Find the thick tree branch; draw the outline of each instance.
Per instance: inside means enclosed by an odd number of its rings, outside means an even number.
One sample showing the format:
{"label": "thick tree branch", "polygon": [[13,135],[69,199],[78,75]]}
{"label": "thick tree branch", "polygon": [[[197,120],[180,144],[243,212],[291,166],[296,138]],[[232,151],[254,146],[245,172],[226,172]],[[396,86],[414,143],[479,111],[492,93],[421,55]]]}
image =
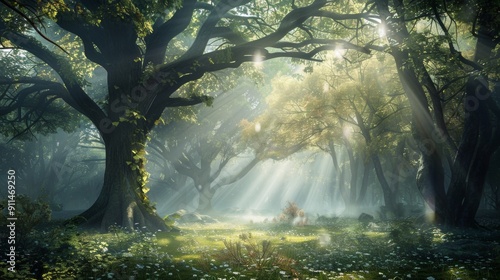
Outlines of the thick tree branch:
{"label": "thick tree branch", "polygon": [[[22,130],[17,132],[11,139],[11,140],[16,138],[28,132],[32,134],[31,129],[34,125],[38,123],[43,117],[44,113],[47,109],[50,104],[55,101],[58,97],[47,98],[52,95],[57,95],[50,91],[46,91],[38,99],[37,103],[29,107],[32,108],[23,115],[25,116],[19,116],[19,119],[15,122],[20,122],[24,120],[26,127]],[[35,119],[30,118],[34,115]]]}
{"label": "thick tree branch", "polygon": [[328,18],[336,21],[353,20],[359,20],[364,19],[371,22],[379,24],[378,20],[379,16],[374,14],[367,13],[349,14],[339,14],[334,12],[322,10],[318,10],[311,15],[324,18]]}
{"label": "thick tree branch", "polygon": [[205,102],[208,102],[212,100],[212,97],[203,95],[204,96],[199,96],[188,98],[168,98],[168,100],[166,103],[166,107],[175,107],[190,106],[198,104]]}
{"label": "thick tree branch", "polygon": [[[236,68],[245,62],[252,62],[255,58],[255,53],[260,53],[262,60],[266,60],[278,58],[295,58],[314,61],[322,61],[313,57],[319,53],[328,50],[334,50],[337,45],[324,45],[307,52],[277,52],[271,53],[266,50],[259,47],[252,47],[246,46],[242,47],[238,46],[222,50],[215,51],[204,55],[198,58],[179,62],[174,65],[169,65],[169,73],[164,75],[168,77],[168,80],[175,80],[175,83],[169,83],[163,86],[152,105],[146,114],[147,118],[156,119],[154,116],[159,116],[165,107],[169,107],[193,105],[207,101],[207,99],[197,99],[181,100],[174,98],[169,98],[168,94],[161,94],[161,92],[167,92],[172,93],[183,85],[189,82],[200,78],[206,73],[231,68]],[[366,53],[370,51],[361,47],[355,47],[357,49],[361,50]],[[353,48],[355,45],[343,44],[345,48]],[[221,57],[225,57],[230,54],[230,59],[220,60]],[[197,65],[196,67],[191,65]]]}
{"label": "thick tree branch", "polygon": [[246,4],[251,1],[249,0],[232,1],[226,0],[222,0],[216,5],[198,31],[197,37],[195,39],[193,43],[186,53],[181,57],[181,61],[182,60],[202,55],[210,39],[215,37],[213,33],[217,33],[216,25],[224,16],[227,12],[236,7],[241,6]]}
{"label": "thick tree branch", "polygon": [[159,27],[154,29],[152,34],[149,34],[145,39],[146,45],[146,49],[143,68],[144,67],[151,63],[155,65],[163,63],[165,58],[166,49],[171,40],[187,28],[193,16],[193,13],[196,7],[197,1],[193,0],[183,1],[183,7],[176,11],[173,17],[164,23],[158,22]]}
{"label": "thick tree branch", "polygon": [[474,70],[481,71],[483,67],[475,62],[467,59],[458,51],[455,48],[451,39],[451,36],[448,29],[445,25],[443,21],[441,20],[441,16],[438,11],[437,8],[437,4],[433,2],[432,9],[433,9],[434,17],[439,26],[444,33],[450,50],[450,53],[458,58],[460,62],[461,62],[466,65],[470,66],[474,68]]}
{"label": "thick tree branch", "polygon": [[317,0],[308,6],[295,9],[290,12],[284,17],[276,31],[262,38],[255,40],[246,44],[249,46],[258,46],[262,47],[269,46],[276,43],[287,35],[291,31],[302,26],[305,21],[310,18],[314,16],[316,12],[327,4],[327,1],[321,0]]}
{"label": "thick tree branch", "polygon": [[242,44],[247,42],[243,37],[239,35],[234,32],[228,27],[214,27],[214,31],[212,35],[212,38],[216,38],[218,37],[226,39],[229,43],[237,45]]}
{"label": "thick tree branch", "polygon": [[224,157],[219,163],[219,165],[216,171],[210,177],[209,181],[212,182],[218,177],[219,177],[221,173],[224,168],[234,156],[230,156],[228,157]]}
{"label": "thick tree branch", "polygon": [[90,25],[81,20],[78,20],[75,15],[66,13],[62,13],[58,17],[57,23],[61,28],[78,36],[82,41],[84,48],[85,52],[85,56],[90,60],[106,68],[108,62],[103,55],[95,46],[99,47],[103,47],[103,40],[105,37],[105,35],[100,28],[96,26]]}
{"label": "thick tree branch", "polygon": [[172,162],[176,171],[183,175],[187,176],[191,178],[196,182],[200,181],[199,180],[199,175],[197,175],[201,173],[201,169],[194,164],[193,165],[193,160],[189,158],[188,157],[185,153],[181,153],[183,154],[177,159],[173,161]]}
{"label": "thick tree branch", "polygon": [[311,45],[322,45],[330,47],[333,49],[339,48],[342,49],[352,49],[363,53],[370,54],[369,47],[362,47],[343,40],[319,39],[312,39],[308,40],[305,40],[301,42],[297,43],[289,42],[278,42],[271,47],[283,49],[292,48],[298,50],[303,47]]}
{"label": "thick tree branch", "polygon": [[[322,15],[317,11],[328,3],[323,0],[317,0],[310,5],[292,10],[283,19],[279,27],[272,33],[253,41],[203,54],[207,42],[219,29],[215,25],[233,6],[221,3],[221,7],[215,7],[207,20],[200,30],[199,34],[192,47],[179,60],[165,65],[159,66],[153,76],[161,76],[162,80],[156,92],[154,101],[145,113],[147,119],[157,119],[166,107],[172,107],[178,104],[175,99],[169,99],[170,95],[185,84],[200,78],[206,73],[231,68],[238,68],[242,63],[254,61],[256,54],[260,54],[263,60],[284,57],[296,58],[315,61],[321,61],[315,58],[318,53],[340,47],[346,49],[353,49],[366,53],[370,53],[369,47],[360,47],[348,42],[340,40],[333,40],[311,39],[300,43],[280,42],[290,31],[301,27],[306,20],[312,17]],[[369,17],[374,18],[369,14],[356,14],[349,16],[326,13],[323,15],[340,19],[348,19]],[[265,48],[294,48],[298,51],[270,52]],[[192,99],[188,104],[194,104]],[[308,50],[301,50],[301,48],[308,48]]]}
{"label": "thick tree branch", "polygon": [[238,173],[233,176],[229,176],[221,179],[218,183],[211,187],[211,191],[215,191],[221,187],[234,183],[241,179],[249,173],[255,166],[255,165],[261,161],[261,159],[256,156],[256,157],[241,169]]}
{"label": "thick tree branch", "polygon": [[[12,111],[16,109],[24,106],[24,101],[30,94],[43,91],[49,91],[51,96],[53,95],[64,100],[71,106],[70,102],[74,101],[69,97],[69,94],[66,89],[62,84],[56,82],[44,80],[36,78],[28,78],[11,79],[5,78],[0,78],[0,85],[27,84],[33,85],[19,91],[12,99],[12,103],[10,105],[2,107],[0,110],[0,115],[5,114]],[[10,107],[13,110],[9,110]]]}
{"label": "thick tree branch", "polygon": [[79,84],[77,77],[72,73],[71,66],[65,59],[53,53],[39,43],[34,39],[28,36],[7,30],[3,22],[0,22],[0,31],[4,31],[2,35],[3,36],[11,41],[19,47],[31,53],[43,61],[55,71],[60,77],[69,94],[64,96],[63,99],[71,106],[91,120],[94,125],[99,128],[101,120],[106,117],[104,113],[100,108],[86,93]]}

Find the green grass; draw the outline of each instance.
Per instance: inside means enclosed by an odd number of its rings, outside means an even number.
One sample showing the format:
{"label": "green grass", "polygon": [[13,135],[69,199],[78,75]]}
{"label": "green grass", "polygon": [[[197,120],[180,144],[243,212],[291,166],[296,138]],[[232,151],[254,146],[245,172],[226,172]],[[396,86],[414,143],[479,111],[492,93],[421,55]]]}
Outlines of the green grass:
{"label": "green grass", "polygon": [[116,228],[105,234],[55,226],[24,237],[18,251],[17,273],[7,272],[6,262],[2,261],[1,267],[3,274],[2,279],[128,279],[131,275],[138,279],[484,279],[500,279],[500,246],[497,240],[498,232],[444,232],[436,228],[427,226],[416,227],[410,220],[384,224],[375,230],[365,227],[353,219],[338,219],[335,223],[327,225],[308,225],[299,227],[283,224],[236,224],[232,221],[203,225],[193,224],[180,226],[181,233],[146,233],[138,231],[129,232]]}

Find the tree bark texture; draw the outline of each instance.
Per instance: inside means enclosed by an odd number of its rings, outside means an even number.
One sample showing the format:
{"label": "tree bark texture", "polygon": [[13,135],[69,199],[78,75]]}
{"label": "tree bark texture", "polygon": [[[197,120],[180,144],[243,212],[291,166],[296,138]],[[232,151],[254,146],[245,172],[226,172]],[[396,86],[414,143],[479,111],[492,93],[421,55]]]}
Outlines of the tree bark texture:
{"label": "tree bark texture", "polygon": [[93,205],[81,215],[87,220],[87,225],[93,227],[97,227],[104,231],[113,225],[121,226],[130,229],[141,228],[146,228],[149,230],[169,230],[164,222],[155,212],[153,208],[149,205],[143,188],[145,183],[144,171],[145,158],[143,152],[145,141],[145,137],[133,137],[134,129],[130,128],[126,130],[118,129],[106,137],[105,145],[106,155],[106,165],[104,177],[104,183],[101,192]]}

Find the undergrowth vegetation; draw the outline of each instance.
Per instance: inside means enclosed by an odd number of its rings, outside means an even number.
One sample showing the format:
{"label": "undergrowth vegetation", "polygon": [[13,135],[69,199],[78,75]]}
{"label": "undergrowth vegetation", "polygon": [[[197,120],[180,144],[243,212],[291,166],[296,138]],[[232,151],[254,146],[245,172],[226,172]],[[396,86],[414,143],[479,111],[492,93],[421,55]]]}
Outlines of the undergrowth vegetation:
{"label": "undergrowth vegetation", "polygon": [[[289,223],[260,223],[238,224],[231,220],[210,224],[185,224],[180,226],[181,231],[174,233],[161,232],[151,233],[138,229],[131,231],[114,226],[110,227],[108,233],[84,231],[73,226],[64,226],[56,223],[36,228],[18,240],[16,267],[16,273],[7,272],[6,256],[2,256],[0,279],[430,279],[498,279],[500,275],[500,248],[498,231],[443,231],[438,228],[417,223],[413,220],[378,222],[376,227],[367,226],[354,219],[338,218],[325,223],[294,226]],[[1,251],[7,250],[3,241]]]}

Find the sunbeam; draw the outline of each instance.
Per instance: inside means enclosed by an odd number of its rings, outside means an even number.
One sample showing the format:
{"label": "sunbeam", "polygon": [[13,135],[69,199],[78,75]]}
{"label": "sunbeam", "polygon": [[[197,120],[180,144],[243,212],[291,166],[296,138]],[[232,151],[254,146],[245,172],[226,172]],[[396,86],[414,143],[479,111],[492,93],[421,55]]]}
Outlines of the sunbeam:
{"label": "sunbeam", "polygon": [[289,202],[296,202],[300,208],[304,209],[307,215],[315,216],[320,215],[337,215],[343,210],[343,204],[338,197],[334,197],[336,185],[331,181],[333,166],[328,156],[321,154],[312,154],[305,152],[293,158],[295,159],[275,162],[271,161],[264,162],[247,175],[247,177],[236,183],[223,189],[214,199],[214,205],[219,209],[232,209],[237,212],[260,214],[262,219],[275,217]]}

